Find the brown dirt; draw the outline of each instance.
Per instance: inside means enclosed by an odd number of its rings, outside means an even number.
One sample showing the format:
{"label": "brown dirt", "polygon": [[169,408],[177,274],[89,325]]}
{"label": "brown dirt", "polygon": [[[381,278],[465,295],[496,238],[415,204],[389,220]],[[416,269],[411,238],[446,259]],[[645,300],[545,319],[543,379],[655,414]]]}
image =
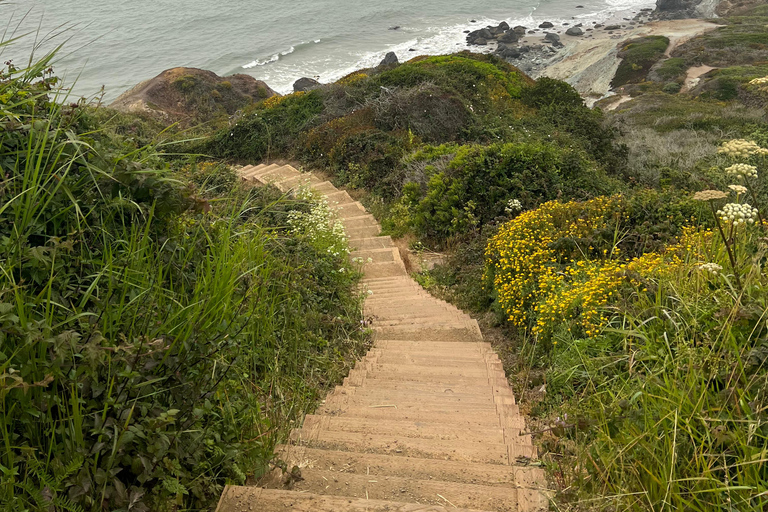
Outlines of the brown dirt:
{"label": "brown dirt", "polygon": [[531,512],[549,508],[543,470],[535,464],[537,456],[499,358],[489,343],[485,342],[477,322],[452,305],[431,296],[409,277],[399,249],[389,237],[379,237],[379,224],[350,195],[323,184],[289,166],[263,165],[239,170],[243,179],[271,183],[287,193],[302,180],[320,188],[340,212],[339,218],[347,229],[355,256],[373,260],[364,267],[363,290],[372,292],[363,310],[376,334],[374,346],[327,399],[315,414],[307,417],[302,427],[291,434],[291,444],[280,447],[275,471],[257,487],[227,486],[219,504],[218,512],[336,511],[403,512],[428,511],[466,511]]}

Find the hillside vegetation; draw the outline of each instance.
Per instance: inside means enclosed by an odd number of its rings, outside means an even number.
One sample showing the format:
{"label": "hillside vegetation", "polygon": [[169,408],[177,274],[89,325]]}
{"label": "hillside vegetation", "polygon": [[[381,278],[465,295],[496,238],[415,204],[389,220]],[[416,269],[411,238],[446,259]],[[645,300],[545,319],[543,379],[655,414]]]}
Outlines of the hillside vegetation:
{"label": "hillside vegetation", "polygon": [[[413,250],[445,250],[447,261],[431,270],[417,269],[417,277],[429,290],[477,313],[515,378],[518,395],[532,416],[531,427],[557,491],[555,502],[560,510],[760,510],[766,506],[766,452],[765,286],[765,162],[768,133],[764,107],[763,41],[768,23],[762,8],[723,20],[724,27],[689,41],[665,58],[666,37],[624,42],[624,63],[613,81],[634,98],[609,115],[589,108],[568,84],[543,78],[534,83],[503,61],[467,53],[415,59],[394,68],[364,70],[310,93],[264,101],[202,147],[216,156],[243,159],[289,157],[330,170],[336,181],[361,190],[389,234],[404,238]],[[690,90],[681,90],[690,66],[718,66]]]}
{"label": "hillside vegetation", "polygon": [[49,68],[52,54],[23,69],[8,63],[0,72],[0,442],[0,509],[6,511],[201,510],[216,502],[225,482],[242,483],[267,471],[275,443],[283,441],[289,429],[347,370],[365,348],[365,333],[361,331],[360,298],[355,290],[358,274],[348,263],[346,242],[330,221],[330,208],[311,195],[285,199],[273,188],[251,189],[240,186],[234,170],[225,164],[164,158],[163,151],[176,149],[151,140],[152,125],[70,100]]}
{"label": "hillside vegetation", "polygon": [[[768,10],[763,6],[721,19],[722,27],[686,42],[666,57],[666,37],[623,42],[624,62],[613,82],[633,98],[611,113],[589,108],[569,84],[545,78],[534,81],[496,57],[465,52],[360,71],[310,92],[270,97],[242,109],[219,130],[194,140],[153,120],[68,101],[44,59],[26,70],[7,65],[0,75],[0,262],[0,430],[0,505],[10,510],[196,510],[210,508],[224,483],[251,482],[268,468],[275,444],[366,349],[357,279],[328,206],[308,193],[282,198],[274,188],[250,189],[238,183],[232,164],[287,158],[320,169],[361,199],[405,249],[444,252],[443,264],[413,270],[428,290],[476,314],[503,359],[550,477],[555,509],[579,511],[742,511],[768,508],[768,378],[766,245],[768,126],[766,115]],[[691,66],[712,66],[691,88],[685,85]]]}

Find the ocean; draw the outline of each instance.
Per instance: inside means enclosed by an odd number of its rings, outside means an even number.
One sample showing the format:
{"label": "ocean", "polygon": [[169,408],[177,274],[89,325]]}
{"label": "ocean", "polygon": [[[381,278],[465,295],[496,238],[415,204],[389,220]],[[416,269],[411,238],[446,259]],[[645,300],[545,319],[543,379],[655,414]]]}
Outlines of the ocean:
{"label": "ocean", "polygon": [[654,0],[415,0],[296,0],[288,2],[255,0],[0,0],[0,26],[8,39],[13,35],[24,37],[0,51],[2,62],[12,59],[17,65],[26,62],[35,44],[39,54],[60,43],[65,43],[55,62],[55,69],[76,94],[94,98],[104,87],[104,101],[110,101],[134,85],[172,67],[185,66],[211,70],[220,75],[245,73],[263,81],[280,93],[289,93],[298,77],[319,77],[321,82],[331,82],[355,70],[378,64],[388,51],[394,51],[401,61],[423,54],[443,54],[467,49],[464,32],[506,20],[511,26],[522,25],[531,28],[547,20],[559,27],[565,22],[589,24],[654,6]]}

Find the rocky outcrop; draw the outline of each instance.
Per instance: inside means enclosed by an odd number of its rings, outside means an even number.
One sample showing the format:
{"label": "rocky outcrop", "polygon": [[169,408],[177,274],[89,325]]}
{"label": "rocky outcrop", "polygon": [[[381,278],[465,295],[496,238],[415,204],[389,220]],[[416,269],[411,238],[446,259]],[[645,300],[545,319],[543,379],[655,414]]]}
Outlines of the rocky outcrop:
{"label": "rocky outcrop", "polygon": [[399,60],[394,52],[388,52],[385,57],[378,66],[391,66],[399,64]]}
{"label": "rocky outcrop", "polygon": [[122,112],[141,113],[167,123],[179,122],[186,125],[204,122],[219,117],[232,115],[246,106],[277,94],[263,82],[248,75],[238,74],[225,77],[221,77],[212,72],[195,68],[180,67],[164,71],[154,78],[140,83],[116,99],[109,107]]}
{"label": "rocky outcrop", "polygon": [[720,0],[656,0],[656,9],[653,16],[658,19],[676,19],[699,18],[709,18],[714,16]]}
{"label": "rocky outcrop", "polygon": [[311,78],[304,77],[299,79],[293,84],[293,88],[294,92],[305,92],[320,87],[321,83],[316,80]]}
{"label": "rocky outcrop", "polygon": [[484,46],[494,42],[504,45],[514,44],[525,35],[526,28],[521,26],[511,28],[507,22],[502,22],[497,26],[490,26],[474,31],[468,32],[466,38],[467,44],[472,45]]}
{"label": "rocky outcrop", "polygon": [[561,42],[560,43],[560,38],[558,34],[554,33],[546,33],[544,38],[544,42],[545,41],[551,44],[556,47],[561,47],[563,46]]}

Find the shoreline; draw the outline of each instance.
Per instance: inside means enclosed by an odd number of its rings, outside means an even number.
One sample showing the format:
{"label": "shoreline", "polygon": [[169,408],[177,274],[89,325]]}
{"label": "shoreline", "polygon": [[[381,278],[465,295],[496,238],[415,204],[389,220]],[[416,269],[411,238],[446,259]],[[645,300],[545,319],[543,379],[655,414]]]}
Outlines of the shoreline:
{"label": "shoreline", "polygon": [[619,46],[626,40],[646,36],[664,36],[670,39],[670,43],[664,55],[668,56],[677,47],[692,38],[720,27],[715,20],[695,19],[683,19],[679,20],[659,20],[616,30],[611,34],[605,31],[595,31],[595,36],[591,38],[564,36],[561,40],[564,46],[536,72],[532,73],[532,79],[544,76],[568,82],[584,97],[588,104],[593,104],[601,99],[614,95],[610,84],[621,62],[617,55]]}
{"label": "shoreline", "polygon": [[[482,52],[496,54],[534,79],[546,77],[565,81],[574,87],[590,106],[602,99],[615,95],[610,85],[622,60],[617,56],[622,42],[644,36],[663,36],[671,40],[665,54],[668,58],[674,49],[692,38],[720,27],[715,18],[691,18],[667,20],[655,18],[655,12],[645,10],[628,19],[625,12],[619,12],[600,22],[593,22],[591,26],[565,24],[559,27],[530,29],[513,45],[491,44]],[[504,47],[513,49],[519,55],[515,58],[506,58],[496,51]],[[567,35],[566,30],[572,27],[580,27],[583,31],[583,35]],[[468,45],[471,52],[478,46]],[[557,40],[553,45],[552,38]]]}

